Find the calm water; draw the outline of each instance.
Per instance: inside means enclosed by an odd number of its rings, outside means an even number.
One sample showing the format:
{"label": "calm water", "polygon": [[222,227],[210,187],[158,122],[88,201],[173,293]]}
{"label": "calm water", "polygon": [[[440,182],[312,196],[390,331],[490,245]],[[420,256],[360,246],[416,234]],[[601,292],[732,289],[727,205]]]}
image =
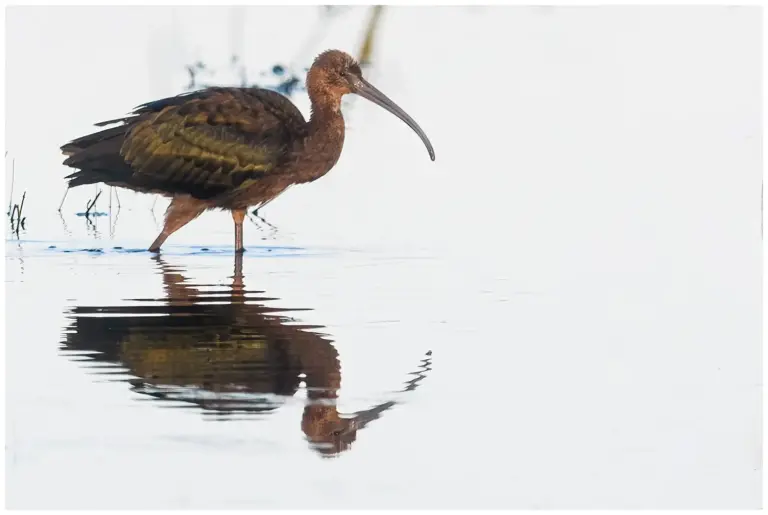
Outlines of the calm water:
{"label": "calm water", "polygon": [[[340,165],[320,182],[292,189],[245,225],[246,252],[241,261],[232,254],[232,220],[226,213],[207,213],[170,238],[159,258],[143,250],[158,233],[166,202],[120,190],[118,199],[104,188],[93,221],[80,216],[97,188],[71,190],[60,215],[56,209],[64,192],[58,145],[145,100],[179,90],[169,76],[167,91],[153,82],[161,66],[126,75],[116,68],[131,51],[115,45],[99,69],[64,58],[87,46],[101,60],[90,39],[132,23],[136,31],[163,16],[102,14],[98,24],[73,14],[67,37],[50,44],[61,18],[40,17],[37,31],[17,31],[35,15],[9,23],[9,36],[27,53],[9,53],[9,149],[16,162],[14,198],[27,191],[26,230],[6,236],[6,505],[27,508],[457,508],[755,508],[761,503],[761,203],[759,17],[748,10],[520,10],[394,10],[383,33],[377,86],[402,104],[424,128],[436,146],[437,162],[431,163],[415,135],[388,114],[356,101]],[[68,63],[60,93],[34,102],[53,114],[45,132],[18,109],[39,67],[24,66],[29,59]],[[487,48],[506,50],[504,91],[478,95],[464,109],[454,104],[493,63]],[[417,34],[426,13],[447,35],[411,42],[394,34]],[[193,32],[194,16],[179,25]]]}
{"label": "calm water", "polygon": [[[242,270],[242,256],[237,256],[231,285],[191,285],[182,268],[172,268],[161,257],[156,260],[166,296],[156,299],[133,299],[137,304],[101,306],[73,306],[66,316],[72,322],[65,330],[61,353],[78,362],[85,362],[92,373],[108,376],[128,374],[132,391],[163,401],[172,401],[166,406],[179,407],[199,406],[205,415],[217,420],[247,420],[246,414],[258,419],[287,404],[302,387],[307,394],[301,420],[301,429],[314,449],[327,457],[347,450],[356,438],[356,433],[397,403],[389,400],[347,415],[338,411],[337,400],[341,385],[341,370],[338,352],[330,339],[316,332],[323,327],[300,325],[291,315],[294,310],[267,306],[268,301],[278,300],[265,296],[263,291],[250,291],[245,288]],[[417,372],[407,389],[414,389],[425,374]],[[419,371],[426,372],[432,359],[425,358]]]}

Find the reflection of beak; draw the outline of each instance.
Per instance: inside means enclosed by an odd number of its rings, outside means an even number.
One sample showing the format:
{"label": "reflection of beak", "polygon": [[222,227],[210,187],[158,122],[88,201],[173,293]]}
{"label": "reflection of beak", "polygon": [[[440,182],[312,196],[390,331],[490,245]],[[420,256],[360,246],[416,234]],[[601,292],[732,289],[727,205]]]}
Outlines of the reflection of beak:
{"label": "reflection of beak", "polygon": [[435,154],[432,145],[424,132],[415,121],[389,98],[365,80],[359,77],[355,77],[351,79],[353,92],[382,107],[402,120],[419,136],[427,148],[432,161],[435,161]]}
{"label": "reflection of beak", "polygon": [[366,410],[357,412],[354,415],[353,423],[356,430],[361,430],[369,423],[379,418],[383,412],[391,408],[395,405],[395,401],[388,401]]}

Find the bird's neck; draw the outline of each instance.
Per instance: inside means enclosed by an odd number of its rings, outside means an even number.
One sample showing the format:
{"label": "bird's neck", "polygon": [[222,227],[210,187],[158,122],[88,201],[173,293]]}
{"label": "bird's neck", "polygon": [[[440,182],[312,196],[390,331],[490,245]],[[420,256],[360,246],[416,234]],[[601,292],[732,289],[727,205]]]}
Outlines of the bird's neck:
{"label": "bird's neck", "polygon": [[302,174],[306,176],[304,182],[309,182],[325,175],[336,163],[340,156],[344,141],[345,129],[344,120],[340,110],[337,106],[324,104],[319,106],[312,103],[312,114],[309,121],[308,134],[303,146],[301,161]]}

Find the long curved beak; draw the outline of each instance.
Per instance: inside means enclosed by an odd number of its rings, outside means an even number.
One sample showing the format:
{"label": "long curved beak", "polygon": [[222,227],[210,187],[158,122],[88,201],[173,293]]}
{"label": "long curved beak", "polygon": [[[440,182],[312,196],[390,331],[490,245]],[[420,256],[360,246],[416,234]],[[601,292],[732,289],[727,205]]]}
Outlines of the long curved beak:
{"label": "long curved beak", "polygon": [[385,95],[372,85],[360,77],[355,77],[353,82],[354,92],[355,93],[382,107],[402,120],[419,136],[426,147],[432,161],[436,160],[434,150],[427,136],[415,121],[404,111]]}

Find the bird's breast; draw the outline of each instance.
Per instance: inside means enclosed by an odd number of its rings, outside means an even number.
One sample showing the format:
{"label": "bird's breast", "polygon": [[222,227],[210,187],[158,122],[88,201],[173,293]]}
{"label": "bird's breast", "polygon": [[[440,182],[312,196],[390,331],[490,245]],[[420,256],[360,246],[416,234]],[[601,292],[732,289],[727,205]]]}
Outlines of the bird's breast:
{"label": "bird's breast", "polygon": [[301,149],[297,153],[289,174],[296,179],[295,183],[311,182],[323,176],[331,170],[339,160],[343,146],[344,138],[343,126],[340,131],[333,128],[323,134],[308,137]]}

